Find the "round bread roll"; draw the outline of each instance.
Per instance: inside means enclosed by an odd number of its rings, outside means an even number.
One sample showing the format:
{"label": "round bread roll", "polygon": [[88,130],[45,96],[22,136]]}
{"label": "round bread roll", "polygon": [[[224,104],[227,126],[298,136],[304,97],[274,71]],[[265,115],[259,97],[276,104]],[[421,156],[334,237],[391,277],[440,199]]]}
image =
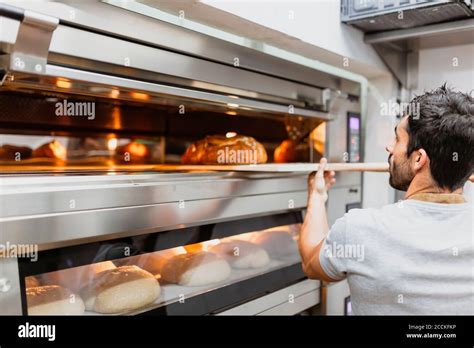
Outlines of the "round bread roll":
{"label": "round bread roll", "polygon": [[161,268],[161,279],[171,283],[187,286],[202,286],[220,282],[228,278],[231,272],[228,262],[214,253],[203,251],[198,252],[190,252],[176,255],[166,260]]}
{"label": "round bread roll", "polygon": [[64,160],[66,159],[67,151],[65,147],[58,141],[54,140],[50,142],[42,145],[36,149],[32,151],[32,156],[38,158],[51,158],[55,159]]}
{"label": "round bread roll", "polygon": [[134,265],[156,276],[154,277],[158,279],[160,278],[161,269],[168,259],[178,254],[184,253],[187,251],[182,247],[178,247],[145,254],[127,258],[119,261],[121,266],[130,265]]}
{"label": "round bread roll", "polygon": [[25,279],[25,287],[28,288],[37,287],[41,285],[41,284],[38,278],[34,276],[30,276],[26,278]]}
{"label": "round bread roll", "polygon": [[29,288],[26,289],[28,312],[29,315],[83,315],[85,308],[84,303],[80,296],[76,295],[68,289],[57,285],[49,285],[47,286],[41,286]]}
{"label": "round bread roll", "polygon": [[282,142],[274,151],[274,162],[278,163],[301,162],[308,162],[310,159],[310,149],[307,143],[303,142],[297,142],[291,139],[287,139]]}
{"label": "round bread roll", "polygon": [[298,254],[298,248],[296,243],[288,232],[284,231],[271,231],[265,232],[257,233],[251,241],[259,245],[267,251],[271,258],[277,258],[284,257]]}
{"label": "round bread roll", "polygon": [[239,240],[231,240],[229,241],[225,241],[211,247],[209,251],[217,254],[229,262],[232,267],[238,269],[250,269],[264,267],[269,263],[269,255],[264,249],[250,242]]}
{"label": "round bread roll", "polygon": [[77,292],[94,281],[95,277],[101,272],[106,270],[115,269],[116,267],[112,261],[105,261],[98,263],[89,265],[66,269],[58,271],[42,274],[41,279],[44,284],[54,284],[69,288]]}
{"label": "round bread roll", "polygon": [[7,144],[3,144],[5,145],[0,146],[0,160],[4,160],[13,161],[22,160],[30,158],[32,154],[32,149],[28,147],[11,145]]}
{"label": "round bread roll", "polygon": [[204,139],[200,140],[189,146],[182,158],[182,164],[255,164],[267,162],[267,154],[263,145],[258,142],[253,138],[248,136],[236,135],[232,137],[227,137],[223,135],[215,135],[211,136],[206,136]]}
{"label": "round bread roll", "polygon": [[112,314],[137,309],[154,302],[159,297],[161,289],[159,284],[152,274],[136,266],[122,266],[114,269],[104,271],[97,275],[93,283],[83,289],[82,293],[85,303],[86,309],[101,313]]}

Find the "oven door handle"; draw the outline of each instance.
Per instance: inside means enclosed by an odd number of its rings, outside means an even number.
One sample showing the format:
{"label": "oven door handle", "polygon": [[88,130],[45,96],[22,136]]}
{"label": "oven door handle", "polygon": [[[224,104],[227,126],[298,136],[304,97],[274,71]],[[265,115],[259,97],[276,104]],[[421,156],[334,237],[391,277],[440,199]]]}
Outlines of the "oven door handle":
{"label": "oven door handle", "polygon": [[18,31],[15,43],[10,50],[9,59],[3,60],[4,70],[9,71],[38,74],[42,75],[46,73],[46,67],[50,45],[53,33],[59,24],[59,19],[36,12],[2,4],[0,7],[0,16],[20,21],[20,25]]}

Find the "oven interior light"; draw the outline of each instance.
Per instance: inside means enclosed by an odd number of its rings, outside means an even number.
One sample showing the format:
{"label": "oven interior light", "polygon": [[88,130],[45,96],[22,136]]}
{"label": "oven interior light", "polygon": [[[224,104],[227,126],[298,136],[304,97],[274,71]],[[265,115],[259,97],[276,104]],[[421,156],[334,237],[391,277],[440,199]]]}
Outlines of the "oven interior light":
{"label": "oven interior light", "polygon": [[115,89],[112,89],[109,94],[110,97],[113,98],[118,98],[120,94],[119,90]]}
{"label": "oven interior light", "polygon": [[226,138],[231,138],[236,136],[238,134],[235,132],[227,132],[226,134]]}
{"label": "oven interior light", "polygon": [[67,89],[71,88],[72,84],[69,80],[62,78],[58,78],[56,81],[56,86],[60,88],[64,88]]}
{"label": "oven interior light", "polygon": [[149,95],[144,93],[136,92],[131,92],[131,96],[133,99],[142,100],[147,100],[149,99]]}
{"label": "oven interior light", "polygon": [[116,150],[118,143],[118,142],[117,138],[109,138],[107,142],[107,146],[108,150],[112,151]]}
{"label": "oven interior light", "polygon": [[93,86],[89,87],[90,92],[102,94],[110,93],[111,89],[107,87],[97,86]]}
{"label": "oven interior light", "polygon": [[237,112],[235,111],[227,111],[226,114],[229,115],[233,116],[237,115]]}

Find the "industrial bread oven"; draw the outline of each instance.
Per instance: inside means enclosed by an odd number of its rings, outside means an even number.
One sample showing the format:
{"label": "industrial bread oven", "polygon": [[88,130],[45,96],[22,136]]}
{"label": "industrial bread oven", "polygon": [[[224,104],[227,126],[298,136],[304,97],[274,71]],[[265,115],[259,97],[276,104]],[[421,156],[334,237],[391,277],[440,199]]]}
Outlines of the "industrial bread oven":
{"label": "industrial bread oven", "polygon": [[[143,14],[141,2],[126,10],[103,1],[23,4],[19,7],[0,4],[1,79],[0,98],[0,245],[0,314],[45,314],[298,314],[320,303],[320,282],[306,279],[302,271],[296,243],[306,204],[307,176],[303,173],[252,173],[193,170],[182,166],[188,153],[204,140],[208,149],[213,144],[230,144],[236,139],[256,145],[260,151],[254,159],[235,160],[231,153],[216,163],[317,162],[323,154],[334,162],[361,160],[361,120],[347,121],[360,111],[358,84],[238,45],[172,25]],[[361,173],[338,174],[338,183],[329,196],[329,212],[335,218],[350,205],[361,203]]]}

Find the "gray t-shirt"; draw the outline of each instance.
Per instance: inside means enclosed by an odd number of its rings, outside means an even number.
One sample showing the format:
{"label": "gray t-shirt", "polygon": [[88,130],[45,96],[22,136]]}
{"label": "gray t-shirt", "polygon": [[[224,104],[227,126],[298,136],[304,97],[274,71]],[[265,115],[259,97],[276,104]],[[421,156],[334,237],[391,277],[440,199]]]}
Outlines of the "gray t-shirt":
{"label": "gray t-shirt", "polygon": [[330,230],[320,254],[320,262],[323,269],[330,277],[336,280],[347,278],[350,288],[353,313],[359,315],[399,315],[474,314],[474,242],[473,205],[469,203],[445,204],[413,200],[405,200],[398,203],[385,206],[379,209],[353,209],[336,221]]}

